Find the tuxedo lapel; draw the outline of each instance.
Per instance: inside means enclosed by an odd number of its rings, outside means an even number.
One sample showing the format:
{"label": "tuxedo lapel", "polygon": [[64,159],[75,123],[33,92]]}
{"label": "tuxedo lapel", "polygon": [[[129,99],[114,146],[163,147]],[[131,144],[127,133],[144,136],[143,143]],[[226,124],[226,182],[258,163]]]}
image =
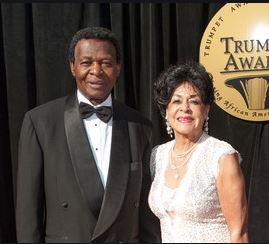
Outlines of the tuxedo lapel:
{"label": "tuxedo lapel", "polygon": [[94,239],[99,236],[112,225],[118,215],[124,200],[126,190],[128,181],[130,163],[131,159],[130,154],[130,145],[128,127],[128,121],[121,119],[119,108],[117,104],[113,100],[113,122],[112,137],[111,152],[109,170],[103,204],[100,213],[99,217],[92,239]]}
{"label": "tuxedo lapel", "polygon": [[64,119],[65,129],[67,140],[69,150],[74,171],[83,196],[89,208],[97,220],[100,208],[102,203],[104,190],[94,158],[91,149],[83,123],[82,119],[80,117],[77,98],[76,94],[67,98],[65,106]]}

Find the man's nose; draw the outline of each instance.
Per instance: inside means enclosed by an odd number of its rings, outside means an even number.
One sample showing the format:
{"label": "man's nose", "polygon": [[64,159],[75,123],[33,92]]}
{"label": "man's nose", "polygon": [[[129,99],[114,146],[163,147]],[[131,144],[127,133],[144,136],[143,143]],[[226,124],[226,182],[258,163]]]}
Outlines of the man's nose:
{"label": "man's nose", "polygon": [[93,62],[90,70],[91,74],[92,74],[96,76],[98,76],[103,73],[103,71],[101,65],[97,62]]}

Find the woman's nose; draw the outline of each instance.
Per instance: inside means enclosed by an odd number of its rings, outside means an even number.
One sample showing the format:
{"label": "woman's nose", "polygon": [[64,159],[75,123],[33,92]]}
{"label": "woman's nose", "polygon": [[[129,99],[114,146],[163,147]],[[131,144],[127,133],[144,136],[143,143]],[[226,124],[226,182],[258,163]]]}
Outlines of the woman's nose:
{"label": "woman's nose", "polygon": [[183,112],[189,111],[190,108],[189,103],[188,101],[183,101],[180,107],[181,111],[185,111]]}

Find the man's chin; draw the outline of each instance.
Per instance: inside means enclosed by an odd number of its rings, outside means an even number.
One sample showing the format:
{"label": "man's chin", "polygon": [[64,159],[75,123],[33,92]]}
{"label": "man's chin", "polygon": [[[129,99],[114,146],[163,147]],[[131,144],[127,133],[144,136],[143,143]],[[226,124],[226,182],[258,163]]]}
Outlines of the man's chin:
{"label": "man's chin", "polygon": [[108,95],[104,96],[88,96],[88,100],[94,105],[96,105],[100,104],[106,100],[108,96]]}

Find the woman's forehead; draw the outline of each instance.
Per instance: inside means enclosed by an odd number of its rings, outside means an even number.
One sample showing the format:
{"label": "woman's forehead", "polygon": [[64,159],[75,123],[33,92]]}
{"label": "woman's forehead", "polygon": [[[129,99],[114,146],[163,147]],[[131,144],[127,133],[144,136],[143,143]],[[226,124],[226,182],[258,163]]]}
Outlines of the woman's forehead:
{"label": "woman's forehead", "polygon": [[195,96],[193,95],[198,96],[200,96],[198,89],[188,82],[185,82],[181,84],[176,87],[174,91],[173,95],[178,95],[183,96],[181,95]]}

